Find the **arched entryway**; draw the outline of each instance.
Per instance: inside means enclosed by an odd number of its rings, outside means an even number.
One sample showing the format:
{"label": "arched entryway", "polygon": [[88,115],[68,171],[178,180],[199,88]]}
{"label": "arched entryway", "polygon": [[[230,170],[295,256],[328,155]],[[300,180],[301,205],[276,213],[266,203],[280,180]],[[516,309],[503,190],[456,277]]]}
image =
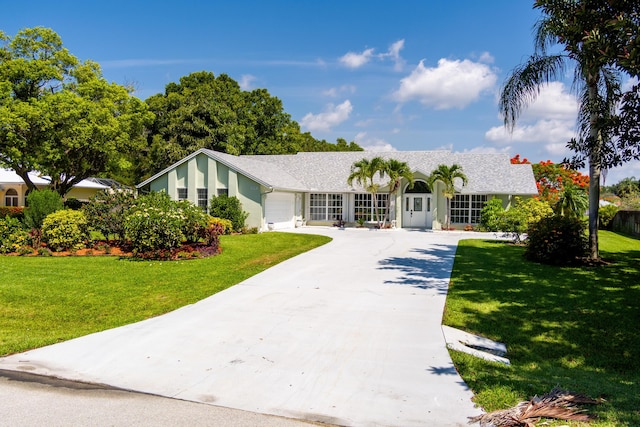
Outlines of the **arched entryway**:
{"label": "arched entryway", "polygon": [[412,188],[407,185],[404,190],[403,194],[402,223],[402,227],[407,228],[432,228],[432,224],[433,220],[432,215],[433,203],[431,189],[425,181],[421,180],[416,180]]}

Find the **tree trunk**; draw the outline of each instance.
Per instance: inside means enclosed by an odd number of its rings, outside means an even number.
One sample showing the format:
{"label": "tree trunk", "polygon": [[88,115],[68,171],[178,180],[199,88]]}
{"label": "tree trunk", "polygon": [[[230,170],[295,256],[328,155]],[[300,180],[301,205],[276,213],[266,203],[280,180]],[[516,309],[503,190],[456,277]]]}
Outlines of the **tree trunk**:
{"label": "tree trunk", "polygon": [[591,72],[587,78],[588,84],[588,96],[591,110],[590,117],[589,139],[588,144],[590,148],[589,163],[589,224],[588,228],[589,234],[589,259],[594,260],[599,260],[598,223],[599,203],[600,193],[601,157],[602,142],[598,124],[599,112],[593,107],[597,105],[598,91],[597,87],[598,81],[598,73]]}

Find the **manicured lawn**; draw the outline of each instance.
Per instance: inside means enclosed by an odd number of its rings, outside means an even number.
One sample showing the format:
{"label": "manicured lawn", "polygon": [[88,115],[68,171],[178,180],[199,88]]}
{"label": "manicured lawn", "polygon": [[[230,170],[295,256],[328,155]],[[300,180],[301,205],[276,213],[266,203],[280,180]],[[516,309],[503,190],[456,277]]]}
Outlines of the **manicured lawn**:
{"label": "manicured lawn", "polygon": [[15,353],[138,321],[165,313],[217,293],[284,260],[329,242],[329,237],[281,233],[265,233],[254,235],[221,236],[222,254],[211,258],[169,262],[149,261],[136,261],[114,257],[30,257],[0,256],[0,355]]}
{"label": "manicured lawn", "polygon": [[[549,392],[555,386],[606,399],[605,403],[589,409],[600,417],[595,426],[640,426],[640,241],[609,232],[601,232],[600,237],[601,256],[612,263],[603,267],[555,268],[529,262],[522,257],[523,248],[497,242],[476,240],[461,241],[457,252],[445,311],[444,324],[483,335],[506,344],[512,365],[508,366],[483,361],[458,352],[451,352],[455,365],[476,396],[476,402],[487,411],[509,408],[521,400]],[[563,421],[549,425],[582,425]]]}

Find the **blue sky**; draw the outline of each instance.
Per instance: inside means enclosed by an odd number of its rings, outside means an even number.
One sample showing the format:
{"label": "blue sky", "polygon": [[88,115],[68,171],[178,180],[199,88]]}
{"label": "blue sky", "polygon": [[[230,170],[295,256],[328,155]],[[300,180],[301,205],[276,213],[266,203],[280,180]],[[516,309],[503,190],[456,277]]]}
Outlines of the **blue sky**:
{"label": "blue sky", "polygon": [[[508,73],[533,52],[532,29],[540,14],[531,8],[533,1],[520,0],[398,1],[361,0],[177,1],[80,1],[3,1],[0,29],[11,36],[24,27],[45,26],[57,32],[70,52],[80,59],[98,61],[107,79],[119,83],[134,83],[141,100],[163,91],[166,84],[195,71],[207,70],[217,75],[225,73],[240,83],[243,89],[265,88],[283,101],[285,111],[314,137],[334,142],[338,136],[375,151],[445,149],[460,152],[504,152],[529,158],[533,162],[550,159],[557,162],[570,155],[564,144],[574,135],[577,104],[568,83],[554,83],[542,91],[538,100],[522,117],[512,135],[504,131],[497,107],[497,94]],[[627,176],[640,177],[640,161],[609,171],[607,185]]]}

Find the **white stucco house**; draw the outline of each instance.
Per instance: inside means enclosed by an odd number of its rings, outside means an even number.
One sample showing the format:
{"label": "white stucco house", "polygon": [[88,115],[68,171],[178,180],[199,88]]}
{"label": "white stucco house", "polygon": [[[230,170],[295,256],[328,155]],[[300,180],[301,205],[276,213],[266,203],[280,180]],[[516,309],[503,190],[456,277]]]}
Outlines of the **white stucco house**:
{"label": "white stucco house", "polygon": [[[16,174],[13,170],[0,168],[0,206],[7,206],[18,207],[25,206],[28,189],[26,184],[21,177]],[[74,198],[82,201],[86,201],[100,190],[109,189],[110,187],[93,179],[89,178],[81,181],[77,184],[67,193],[66,198]],[[31,182],[38,188],[46,188],[50,183],[49,178],[38,174],[32,171],[29,175]]]}
{"label": "white stucco house", "polygon": [[175,200],[188,200],[206,209],[211,196],[223,194],[238,197],[245,211],[249,213],[246,225],[262,230],[293,228],[303,223],[310,225],[331,225],[340,220],[355,224],[359,217],[368,222],[373,221],[372,195],[355,184],[349,187],[347,180],[353,163],[364,158],[382,157],[407,162],[414,174],[415,184],[412,189],[404,181],[395,197],[395,212],[389,212],[387,179],[383,177],[377,204],[387,217],[387,224],[392,222],[396,227],[413,228],[441,229],[445,222],[446,204],[440,182],[430,189],[427,183],[428,175],[441,164],[459,164],[469,181],[465,187],[457,186],[458,191],[451,203],[451,225],[457,228],[478,223],[483,202],[494,197],[500,198],[506,208],[515,196],[529,197],[538,193],[531,165],[511,163],[507,154],[452,153],[447,151],[377,152],[304,152],[292,155],[250,155],[234,156],[206,149],[200,149],[163,170],[136,186],[139,192],[166,191]]}

